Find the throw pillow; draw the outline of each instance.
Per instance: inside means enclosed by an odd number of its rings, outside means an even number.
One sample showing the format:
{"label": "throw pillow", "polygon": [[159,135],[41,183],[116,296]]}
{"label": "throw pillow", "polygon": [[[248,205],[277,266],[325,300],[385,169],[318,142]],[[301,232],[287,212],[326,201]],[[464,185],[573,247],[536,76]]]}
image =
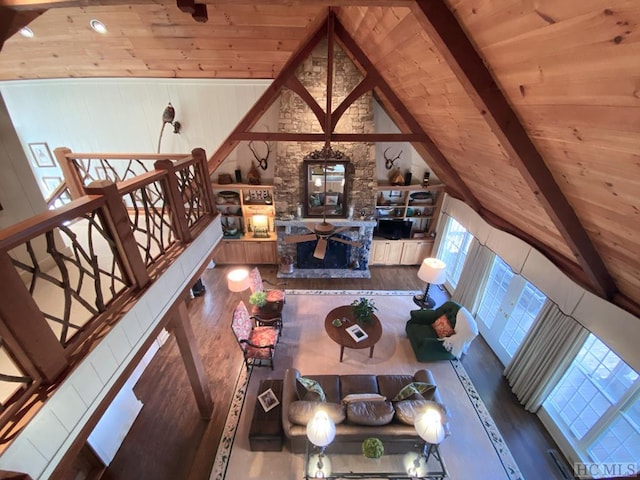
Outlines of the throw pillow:
{"label": "throw pillow", "polygon": [[403,400],[395,404],[395,411],[397,419],[402,423],[413,426],[415,422],[415,418],[421,413],[428,408],[435,408],[440,414],[442,418],[442,422],[445,423],[448,418],[448,414],[444,406],[437,402],[422,400]]}
{"label": "throw pillow", "polygon": [[304,401],[295,401],[290,404],[288,413],[289,421],[294,424],[305,426],[313,417],[318,409],[320,408],[326,412],[329,417],[333,420],[336,425],[342,423],[346,417],[344,405],[330,402]]}
{"label": "throw pillow", "polygon": [[349,394],[342,398],[342,404],[347,404],[351,402],[360,401],[385,401],[386,397],[379,394],[371,393],[364,393],[360,394]]}
{"label": "throw pillow", "polygon": [[392,404],[387,401],[358,401],[347,403],[347,412],[346,414],[348,422],[359,425],[372,426],[376,426],[385,425],[391,422],[395,412]]}
{"label": "throw pillow", "polygon": [[399,401],[412,398],[417,399],[421,399],[423,398],[422,394],[429,392],[436,389],[435,385],[423,382],[412,382],[402,388],[398,393],[392,400],[395,401]]}
{"label": "throw pillow", "polygon": [[455,333],[454,329],[452,328],[448,319],[445,314],[443,315],[433,322],[432,326],[436,333],[439,338],[445,338],[450,336]]}
{"label": "throw pillow", "polygon": [[322,402],[326,402],[326,397],[324,392],[321,386],[317,381],[304,377],[298,377],[297,380],[297,384],[296,386],[299,400],[317,400]]}

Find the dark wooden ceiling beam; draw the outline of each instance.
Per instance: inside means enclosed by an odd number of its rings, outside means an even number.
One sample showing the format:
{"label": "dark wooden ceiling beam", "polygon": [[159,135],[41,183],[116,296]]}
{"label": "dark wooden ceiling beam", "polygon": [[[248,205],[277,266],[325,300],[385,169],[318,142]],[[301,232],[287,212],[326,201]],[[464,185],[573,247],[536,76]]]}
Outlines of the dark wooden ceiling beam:
{"label": "dark wooden ceiling beam", "polygon": [[332,133],[340,119],[347,109],[359,98],[367,92],[373,89],[375,85],[375,81],[372,75],[366,75],[363,79],[349,94],[332,113],[330,129]]}
{"label": "dark wooden ceiling beam", "polygon": [[[264,0],[260,1],[252,0],[203,0],[199,3],[219,6],[230,5],[234,6],[263,4],[294,7],[298,5],[303,6],[317,5],[318,7],[341,6],[398,7],[410,7],[416,0]],[[160,4],[173,4],[176,0],[57,0],[0,0],[0,6],[5,6],[17,10],[45,9],[54,8],[100,6]]]}
{"label": "dark wooden ceiling beam", "polygon": [[592,287],[598,295],[610,300],[616,291],[614,282],[588,234],[539,153],[516,114],[496,83],[480,55],[470,41],[455,17],[443,0],[417,0],[412,9],[416,17],[485,119],[494,133],[513,161],[576,257],[578,263],[588,276]]}
{"label": "dark wooden ceiling beam", "polygon": [[45,12],[45,10],[37,10],[23,11],[19,12],[1,5],[0,2],[0,51],[2,48],[5,41]]}
{"label": "dark wooden ceiling beam", "polygon": [[311,29],[311,34],[301,45],[295,53],[291,56],[278,75],[254,105],[243,118],[228,137],[208,161],[209,171],[213,173],[235,148],[239,141],[236,136],[241,133],[249,132],[262,116],[280,95],[281,89],[285,84],[288,78],[295,75],[296,68],[306,59],[321,40],[325,38],[327,28],[326,21],[328,13],[328,9],[324,15],[318,15]]}
{"label": "dark wooden ceiling beam", "polygon": [[320,126],[324,127],[326,121],[325,116],[325,112],[315,99],[304,86],[296,76],[290,76],[286,81],[284,85],[285,86],[294,92],[307,104],[318,120]]}
{"label": "dark wooden ceiling beam", "polygon": [[[272,132],[264,132],[245,131],[231,133],[230,139],[236,141],[282,141],[315,142],[321,142],[325,140],[325,133],[319,133]],[[425,136],[420,134],[388,133],[331,133],[331,142],[367,142],[365,143],[386,142],[390,143],[399,142],[421,142],[425,141]]]}
{"label": "dark wooden ceiling beam", "polygon": [[446,158],[402,102],[396,95],[372,63],[339,21],[335,21],[335,32],[344,49],[348,50],[350,56],[374,82],[376,90],[380,91],[388,103],[384,108],[397,125],[401,126],[396,120],[396,114],[402,119],[401,125],[412,133],[419,135],[425,139],[419,144],[428,152],[428,156],[433,163],[432,167],[440,179],[452,189],[459,192],[465,202],[477,211],[481,208],[479,202]]}

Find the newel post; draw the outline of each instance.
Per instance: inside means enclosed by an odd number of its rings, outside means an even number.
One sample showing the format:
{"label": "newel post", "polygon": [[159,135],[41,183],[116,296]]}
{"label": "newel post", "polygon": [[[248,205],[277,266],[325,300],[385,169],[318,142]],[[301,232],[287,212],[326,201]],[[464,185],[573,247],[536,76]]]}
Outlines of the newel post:
{"label": "newel post", "polygon": [[154,165],[156,170],[165,170],[167,174],[162,181],[162,184],[165,195],[165,201],[168,201],[172,217],[172,223],[174,227],[176,235],[183,243],[188,243],[192,241],[192,236],[188,226],[185,208],[179,188],[179,184],[176,175],[176,170],[172,162],[167,159],[155,161]]}
{"label": "newel post", "polygon": [[215,214],[217,210],[215,206],[214,196],[208,169],[208,164],[205,150],[201,148],[194,148],[191,153],[193,158],[198,159],[198,165],[204,184],[203,188],[204,188],[207,201],[208,211],[211,214]]}
{"label": "newel post", "polygon": [[70,193],[71,199],[75,200],[85,195],[82,180],[78,171],[74,164],[72,159],[66,157],[73,152],[68,147],[59,147],[54,150],[54,154],[63,173],[64,178]]}
{"label": "newel post", "polygon": [[150,280],[146,267],[133,234],[128,213],[120,195],[116,184],[108,180],[101,180],[93,182],[85,188],[86,194],[91,195],[102,195],[106,201],[100,212],[106,228],[116,244],[118,255],[117,260],[120,266],[127,275],[131,283],[139,288],[144,287]]}
{"label": "newel post", "polygon": [[3,280],[0,290],[0,319],[11,333],[21,348],[37,370],[47,382],[52,383],[68,366],[68,362],[62,345],[55,335],[38,306],[32,297],[13,264],[10,257],[6,251],[0,251],[0,276]]}

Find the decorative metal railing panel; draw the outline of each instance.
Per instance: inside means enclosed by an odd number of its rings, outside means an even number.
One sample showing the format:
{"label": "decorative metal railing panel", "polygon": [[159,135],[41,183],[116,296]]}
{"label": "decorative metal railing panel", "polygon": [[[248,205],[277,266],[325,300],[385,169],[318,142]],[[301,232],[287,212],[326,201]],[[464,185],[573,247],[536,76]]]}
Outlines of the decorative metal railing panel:
{"label": "decorative metal railing panel", "polygon": [[146,266],[149,267],[157,261],[177,239],[171,223],[170,211],[163,198],[161,181],[156,181],[139,189],[127,193],[122,197],[129,210],[130,225],[141,255]]}
{"label": "decorative metal railing panel", "polygon": [[24,392],[26,388],[32,384],[34,380],[18,363],[13,357],[11,352],[7,347],[4,339],[0,337],[0,412],[4,412],[8,406],[12,404],[12,400]]}
{"label": "decorative metal railing panel", "polygon": [[0,444],[8,442],[17,435],[25,422],[54,391],[65,376],[104,336],[136,298],[136,293],[156,279],[215,213],[204,151],[196,148],[192,155],[148,155],[144,162],[129,154],[74,154],[64,147],[55,152],[65,173],[65,185],[60,187],[58,194],[68,190],[73,199],[70,203],[45,212],[0,231],[0,278],[12,279],[0,288]]}
{"label": "decorative metal railing panel", "polygon": [[176,175],[178,179],[178,186],[184,202],[187,220],[187,224],[189,228],[193,227],[198,221],[209,212],[206,207],[206,187],[204,182],[209,179],[204,179],[198,164],[191,163],[176,171]]}
{"label": "decorative metal railing panel", "polygon": [[154,165],[155,159],[143,159],[133,158],[123,159],[101,158],[73,158],[72,161],[78,172],[83,185],[89,185],[91,182],[99,180],[109,180],[115,183],[120,183],[124,181],[154,170]]}
{"label": "decorative metal railing panel", "polygon": [[[12,261],[16,268],[26,280],[30,293],[62,345],[66,347],[75,334],[79,331],[93,318],[107,309],[107,304],[126,288],[127,282],[117,260],[117,252],[114,241],[107,233],[96,210],[74,220],[73,230],[67,225],[63,224],[43,234],[44,240],[37,238],[29,240],[20,248],[26,249],[26,261],[16,259],[25,255],[13,255]],[[37,258],[33,244],[39,241],[45,241],[46,251],[53,262],[53,266],[43,265],[43,260]],[[13,254],[18,252],[14,249]]]}

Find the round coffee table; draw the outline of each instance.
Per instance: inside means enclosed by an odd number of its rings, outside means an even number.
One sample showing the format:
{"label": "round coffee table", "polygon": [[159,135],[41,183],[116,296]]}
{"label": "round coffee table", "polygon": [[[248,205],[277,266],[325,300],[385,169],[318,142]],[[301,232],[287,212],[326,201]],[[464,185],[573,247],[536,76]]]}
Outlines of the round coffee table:
{"label": "round coffee table", "polygon": [[[330,311],[327,315],[325,321],[325,329],[329,337],[340,346],[340,362],[342,362],[345,348],[359,349],[370,348],[370,358],[372,358],[375,345],[381,337],[382,333],[382,329],[381,324],[377,316],[373,315],[370,323],[360,327],[367,333],[368,337],[364,340],[357,342],[354,340],[346,329],[351,326],[357,324],[353,315],[351,307],[347,305],[338,307]],[[335,327],[332,323],[335,318],[339,319],[344,323],[339,327]]]}

